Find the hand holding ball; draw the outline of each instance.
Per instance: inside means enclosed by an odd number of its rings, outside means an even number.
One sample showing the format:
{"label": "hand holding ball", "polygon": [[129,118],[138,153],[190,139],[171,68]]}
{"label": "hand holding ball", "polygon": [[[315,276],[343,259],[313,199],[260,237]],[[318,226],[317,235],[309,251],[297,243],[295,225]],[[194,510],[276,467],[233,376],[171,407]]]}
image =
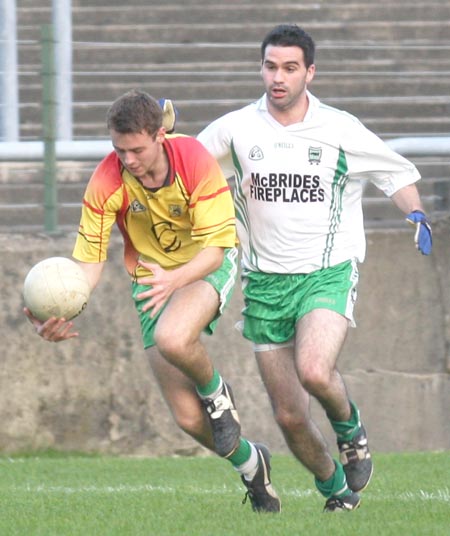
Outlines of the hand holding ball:
{"label": "hand holding ball", "polygon": [[31,268],[24,281],[23,294],[25,304],[35,318],[43,322],[52,317],[63,318],[70,320],[79,315],[86,307],[90,294],[90,287],[85,274],[81,267],[71,259],[63,257],[51,257],[40,262]]}

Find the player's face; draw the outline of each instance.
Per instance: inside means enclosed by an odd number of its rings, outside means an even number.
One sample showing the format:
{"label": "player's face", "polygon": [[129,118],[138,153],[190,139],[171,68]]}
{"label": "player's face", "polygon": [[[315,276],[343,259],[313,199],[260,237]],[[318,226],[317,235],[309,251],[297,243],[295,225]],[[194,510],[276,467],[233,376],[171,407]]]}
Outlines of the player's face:
{"label": "player's face", "polygon": [[284,112],[289,111],[302,104],[306,101],[306,92],[307,86],[312,80],[314,76],[315,68],[314,64],[306,68],[304,60],[304,54],[301,48],[294,46],[277,46],[269,45],[266,49],[261,71],[262,76],[268,100],[269,108],[276,112]]}
{"label": "player's face", "polygon": [[164,129],[160,129],[156,135],[151,135],[144,131],[140,133],[130,133],[124,134],[111,129],[110,134],[114,149],[125,168],[135,177],[142,179],[149,175],[159,167],[163,153]]}

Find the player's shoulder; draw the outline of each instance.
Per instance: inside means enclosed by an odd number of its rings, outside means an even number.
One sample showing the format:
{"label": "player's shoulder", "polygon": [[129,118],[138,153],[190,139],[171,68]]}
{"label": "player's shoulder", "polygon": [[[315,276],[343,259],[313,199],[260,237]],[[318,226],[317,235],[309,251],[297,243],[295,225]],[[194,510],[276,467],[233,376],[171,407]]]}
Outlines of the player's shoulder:
{"label": "player's shoulder", "polygon": [[261,110],[261,106],[260,105],[261,99],[248,104],[238,109],[228,112],[217,119],[211,124],[219,125],[222,127],[234,127],[248,124],[247,122],[252,120],[258,115]]}
{"label": "player's shoulder", "polygon": [[196,139],[195,137],[182,133],[171,133],[165,135],[165,142],[174,147],[182,147],[182,148],[191,146],[195,145]]}
{"label": "player's shoulder", "polygon": [[210,153],[200,141],[193,137],[189,136],[175,134],[167,136],[164,143],[166,150],[172,169],[179,173],[182,177],[186,178],[190,175],[202,174],[202,170],[218,164]]}
{"label": "player's shoulder", "polygon": [[101,174],[108,173],[115,174],[118,170],[120,173],[121,164],[117,154],[115,151],[112,151],[101,160],[97,166],[94,171],[93,176]]}
{"label": "player's shoulder", "polygon": [[185,186],[186,190],[189,194],[193,192],[197,185],[210,175],[216,175],[220,173],[220,169],[217,162],[211,154],[200,141],[190,136],[171,134],[166,137],[164,144],[172,172],[172,177],[177,176]]}
{"label": "player's shoulder", "polygon": [[224,120],[227,120],[231,122],[235,122],[240,123],[247,120],[250,117],[258,115],[261,111],[263,109],[262,104],[262,99],[258,99],[236,110],[230,112],[224,116]]}
{"label": "player's shoulder", "polygon": [[122,181],[122,177],[121,173],[123,167],[119,158],[115,151],[113,151],[106,156],[97,166],[94,171],[91,177],[91,182],[102,182],[106,185],[107,184],[120,184]]}
{"label": "player's shoulder", "polygon": [[204,130],[199,133],[198,138],[201,142],[207,142],[210,137],[218,137],[222,140],[230,140],[242,136],[248,136],[259,128],[259,115],[260,109],[258,105],[259,101],[255,101],[239,109],[231,111],[212,121]]}
{"label": "player's shoulder", "polygon": [[103,199],[107,199],[117,190],[122,187],[123,183],[122,173],[123,167],[116,153],[113,151],[106,156],[96,167],[89,181],[87,188],[86,195],[91,194]]}
{"label": "player's shoulder", "polygon": [[178,157],[191,159],[195,156],[206,152],[204,146],[194,137],[182,134],[166,134],[165,142],[165,146],[167,150]]}
{"label": "player's shoulder", "polygon": [[317,114],[323,117],[329,121],[335,123],[342,125],[355,126],[362,126],[362,124],[358,117],[343,109],[323,103],[322,101],[319,101],[317,108]]}

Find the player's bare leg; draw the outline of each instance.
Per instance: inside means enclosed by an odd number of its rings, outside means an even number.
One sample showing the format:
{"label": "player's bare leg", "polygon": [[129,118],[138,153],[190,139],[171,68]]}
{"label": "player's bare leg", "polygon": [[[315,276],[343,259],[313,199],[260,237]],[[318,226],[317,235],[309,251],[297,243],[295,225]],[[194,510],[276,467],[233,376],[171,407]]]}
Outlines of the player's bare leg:
{"label": "player's bare leg", "polygon": [[303,317],[297,324],[296,337],[296,365],[299,378],[304,388],[321,403],[329,418],[338,421],[347,421],[350,417],[351,409],[346,388],[342,377],[336,368],[336,363],[345,340],[348,328],[348,320],[336,312],[326,309],[315,309]]}
{"label": "player's bare leg", "polygon": [[214,451],[214,443],[210,426],[200,400],[196,391],[194,383],[183,373],[164,358],[160,354],[156,347],[146,349],[150,359],[150,364],[163,396],[178,426],[202,445],[212,451]]}
{"label": "player's bare leg", "polygon": [[[315,477],[315,481],[318,488],[327,498],[327,504],[325,508],[328,510],[328,503],[337,489],[348,495],[346,503],[350,510],[359,506],[359,495],[349,492],[342,467],[333,460],[329,451],[325,440],[311,417],[310,410],[310,396],[302,386],[298,378],[294,360],[292,348],[280,348],[276,350],[261,352],[256,352],[259,368],[273,407],[275,418],[283,433],[289,448],[296,457]],[[339,502],[333,503],[338,505],[342,509],[343,501],[339,497]]]}
{"label": "player's bare leg", "polygon": [[[317,487],[327,498],[326,511],[356,509],[359,505],[359,496],[348,488],[343,467],[340,463],[333,460],[323,436],[311,418],[310,409],[310,395],[316,397],[328,413],[338,420],[346,421],[350,418],[351,410],[343,380],[335,368],[337,357],[344,341],[348,322],[337,315],[337,321],[329,328],[334,317],[330,318],[327,311],[323,315],[314,311],[298,323],[295,347],[275,347],[271,350],[256,353],[259,367],[271,401],[276,419],[292,452],[302,464],[314,474]],[[324,322],[327,326],[322,332]]]}
{"label": "player's bare leg", "polygon": [[294,362],[293,347],[283,347],[269,351],[257,352],[255,353],[262,378],[271,402],[275,419],[281,430],[291,451],[301,463],[317,477],[324,480],[330,477],[335,469],[333,460],[328,451],[325,440],[311,417],[310,410],[310,396],[300,384]]}
{"label": "player's bare leg", "polygon": [[197,385],[205,384],[211,379],[213,372],[213,364],[205,348],[200,339],[203,330],[215,316],[219,307],[219,298],[217,293],[211,285],[204,281],[198,281],[178,290],[174,293],[158,321],[155,333],[155,340],[159,350],[166,360],[180,370]]}
{"label": "player's bare leg", "polygon": [[[194,382],[181,368],[175,365],[183,354],[173,346],[156,336],[157,342],[166,354],[162,355],[157,347],[148,350],[152,368],[163,395],[179,427],[207,448],[223,455],[217,447],[217,423],[205,409],[205,401],[200,399],[197,387]],[[239,426],[237,445],[227,457],[241,476],[242,481],[247,489],[247,495],[251,501],[252,507],[255,512],[279,512],[281,508],[281,503],[271,484],[270,475],[270,453],[264,445],[252,444],[240,436]],[[210,360],[202,343],[199,340],[189,347],[187,340],[181,350],[190,352],[191,363],[201,366],[204,359],[210,365]],[[177,309],[183,305],[183,300],[177,299],[171,306],[170,312],[177,318]],[[163,325],[165,329],[170,325],[171,316],[167,315],[164,319]],[[170,338],[177,336],[177,332],[169,329]],[[217,403],[217,399],[207,402],[209,407]],[[223,408],[223,395],[219,395],[218,397]],[[203,328],[202,321],[199,321],[200,329],[197,336]],[[187,315],[192,320],[196,315]],[[202,308],[200,318],[206,309]],[[224,389],[231,389],[224,384]],[[169,353],[170,361],[166,358]]]}
{"label": "player's bare leg", "polygon": [[360,420],[359,411],[355,403],[350,401],[343,378],[336,368],[336,363],[345,340],[348,328],[348,320],[336,312],[326,309],[316,309],[303,317],[299,322],[297,328],[296,340],[297,368],[300,380],[307,391],[319,401],[324,409],[337,435],[340,459],[344,469],[349,487],[354,491],[362,491],[368,484],[372,475],[373,467],[365,430]]}
{"label": "player's bare leg", "polygon": [[207,412],[213,433],[215,450],[220,456],[229,457],[239,448],[240,432],[240,425],[231,388],[222,379],[215,369],[205,347],[200,338],[202,330],[210,323],[217,313],[219,306],[219,298],[215,289],[208,283],[204,281],[197,281],[178,290],[174,293],[158,321],[155,332],[155,342],[162,356],[170,363],[192,380],[203,405]]}

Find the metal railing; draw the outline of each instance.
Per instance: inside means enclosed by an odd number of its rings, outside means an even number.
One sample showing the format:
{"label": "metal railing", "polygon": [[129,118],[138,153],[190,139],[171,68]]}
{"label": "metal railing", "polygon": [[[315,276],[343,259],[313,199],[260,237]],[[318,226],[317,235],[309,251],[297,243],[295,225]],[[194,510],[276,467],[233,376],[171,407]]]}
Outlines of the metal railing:
{"label": "metal railing", "polygon": [[[403,156],[450,156],[450,136],[428,136],[426,137],[403,137],[387,140],[386,144]],[[101,159],[113,149],[110,139],[97,139],[89,140],[55,141],[56,159],[60,161],[85,161]],[[18,142],[0,142],[0,162],[25,162],[40,161],[44,160],[45,146],[44,141],[22,141]]]}

